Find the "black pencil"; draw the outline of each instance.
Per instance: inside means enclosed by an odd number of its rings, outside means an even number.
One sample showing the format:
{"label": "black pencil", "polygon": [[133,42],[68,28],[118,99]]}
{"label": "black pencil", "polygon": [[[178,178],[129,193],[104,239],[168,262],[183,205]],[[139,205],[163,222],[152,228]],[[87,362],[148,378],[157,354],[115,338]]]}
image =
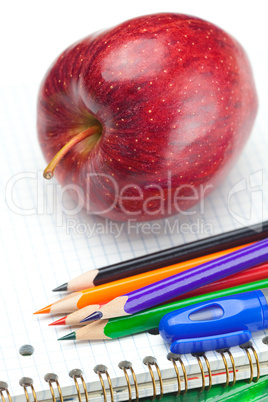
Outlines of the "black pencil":
{"label": "black pencil", "polygon": [[261,223],[227,232],[199,240],[149,254],[97,269],[91,270],[52,290],[55,291],[77,291],[92,287],[145,272],[199,257],[210,254],[230,248],[261,240],[268,237],[268,220]]}

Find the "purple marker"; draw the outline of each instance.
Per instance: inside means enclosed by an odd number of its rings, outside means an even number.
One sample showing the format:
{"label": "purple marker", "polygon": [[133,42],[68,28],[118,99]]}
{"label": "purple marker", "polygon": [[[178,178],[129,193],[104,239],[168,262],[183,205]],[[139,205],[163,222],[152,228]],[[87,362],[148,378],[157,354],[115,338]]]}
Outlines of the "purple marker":
{"label": "purple marker", "polygon": [[147,286],[118,297],[103,306],[96,312],[85,318],[82,322],[97,320],[101,318],[106,319],[114,317],[130,315],[163,303],[178,296],[236,273],[268,261],[268,239],[265,239],[239,250],[205,263],[162,280]]}

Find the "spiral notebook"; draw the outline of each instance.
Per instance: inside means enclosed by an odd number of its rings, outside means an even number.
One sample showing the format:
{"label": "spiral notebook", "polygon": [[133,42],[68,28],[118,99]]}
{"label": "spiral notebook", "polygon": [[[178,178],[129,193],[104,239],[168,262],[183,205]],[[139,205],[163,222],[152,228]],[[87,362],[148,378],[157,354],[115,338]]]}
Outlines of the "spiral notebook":
{"label": "spiral notebook", "polygon": [[[111,226],[109,222],[95,216],[85,216],[82,211],[78,211],[56,181],[45,182],[41,176],[45,164],[36,136],[35,113],[38,85],[2,88],[0,93],[1,171],[0,208],[2,212],[0,230],[1,268],[0,295],[0,386],[2,398],[8,399],[6,385],[13,401],[35,400],[35,393],[38,401],[53,400],[53,394],[58,401],[61,394],[64,400],[86,400],[85,385],[89,400],[129,400],[129,393],[134,400],[138,389],[139,397],[147,397],[180,390],[208,387],[217,383],[232,383],[236,373],[236,381],[255,378],[268,372],[268,347],[266,341],[267,332],[256,333],[246,349],[236,347],[222,354],[214,351],[202,356],[182,355],[178,361],[168,356],[169,347],[160,336],[146,333],[114,340],[89,342],[56,341],[74,328],[47,325],[59,317],[33,315],[33,312],[59,299],[61,295],[53,293],[52,289],[85,271],[226,231],[260,222],[268,219],[268,172],[267,159],[268,139],[267,135],[268,117],[264,106],[267,102],[267,84],[263,81],[259,89],[260,107],[258,117],[251,137],[238,162],[221,186],[206,199],[203,206],[198,205],[191,210],[191,214],[177,216],[148,225],[118,224]],[[21,346],[30,345],[35,349],[31,355],[25,356],[21,354]],[[133,371],[121,364],[121,369],[118,364],[125,361],[131,362]],[[60,394],[58,389],[55,375],[57,375]]]}

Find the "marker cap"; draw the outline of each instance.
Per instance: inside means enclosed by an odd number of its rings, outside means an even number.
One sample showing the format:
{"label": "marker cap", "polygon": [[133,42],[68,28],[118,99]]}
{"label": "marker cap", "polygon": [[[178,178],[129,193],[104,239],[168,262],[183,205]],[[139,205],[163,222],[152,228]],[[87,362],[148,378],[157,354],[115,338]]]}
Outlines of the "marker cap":
{"label": "marker cap", "polygon": [[211,350],[215,350],[220,349],[229,348],[233,346],[244,344],[250,340],[252,336],[250,331],[244,330],[246,331],[239,331],[231,333],[226,334],[209,336],[205,337],[198,338],[184,339],[179,339],[173,342],[170,347],[170,351],[173,353],[178,354],[194,353],[205,352]]}
{"label": "marker cap", "polygon": [[[176,350],[187,350],[187,353],[199,352],[237,345],[247,342],[251,337],[251,332],[261,330],[268,327],[267,314],[268,309],[266,299],[261,290],[257,290],[248,292],[237,294],[200,303],[177,310],[167,314],[161,320],[159,326],[160,335],[168,342],[172,344],[171,348],[176,348]],[[171,349],[174,353],[178,353],[173,350]]]}

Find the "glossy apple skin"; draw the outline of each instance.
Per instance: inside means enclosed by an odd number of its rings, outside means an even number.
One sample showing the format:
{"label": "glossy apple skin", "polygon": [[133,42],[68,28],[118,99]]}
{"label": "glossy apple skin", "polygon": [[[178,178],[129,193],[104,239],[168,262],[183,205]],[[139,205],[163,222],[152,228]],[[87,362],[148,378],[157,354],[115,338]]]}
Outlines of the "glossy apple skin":
{"label": "glossy apple skin", "polygon": [[74,197],[80,192],[79,198],[88,213],[95,213],[111,219],[124,221],[130,218],[139,221],[163,218],[189,209],[219,185],[235,163],[249,136],[257,113],[257,97],[250,64],[244,50],[236,40],[215,25],[195,17],[185,15],[164,13],[135,18],[109,30],[94,34],[74,44],[61,54],[48,71],[41,85],[38,100],[38,136],[47,163],[73,135],[94,124],[93,117],[103,124],[101,137],[83,140],[70,151],[55,170],[56,177],[63,186],[71,184],[75,186]]}

